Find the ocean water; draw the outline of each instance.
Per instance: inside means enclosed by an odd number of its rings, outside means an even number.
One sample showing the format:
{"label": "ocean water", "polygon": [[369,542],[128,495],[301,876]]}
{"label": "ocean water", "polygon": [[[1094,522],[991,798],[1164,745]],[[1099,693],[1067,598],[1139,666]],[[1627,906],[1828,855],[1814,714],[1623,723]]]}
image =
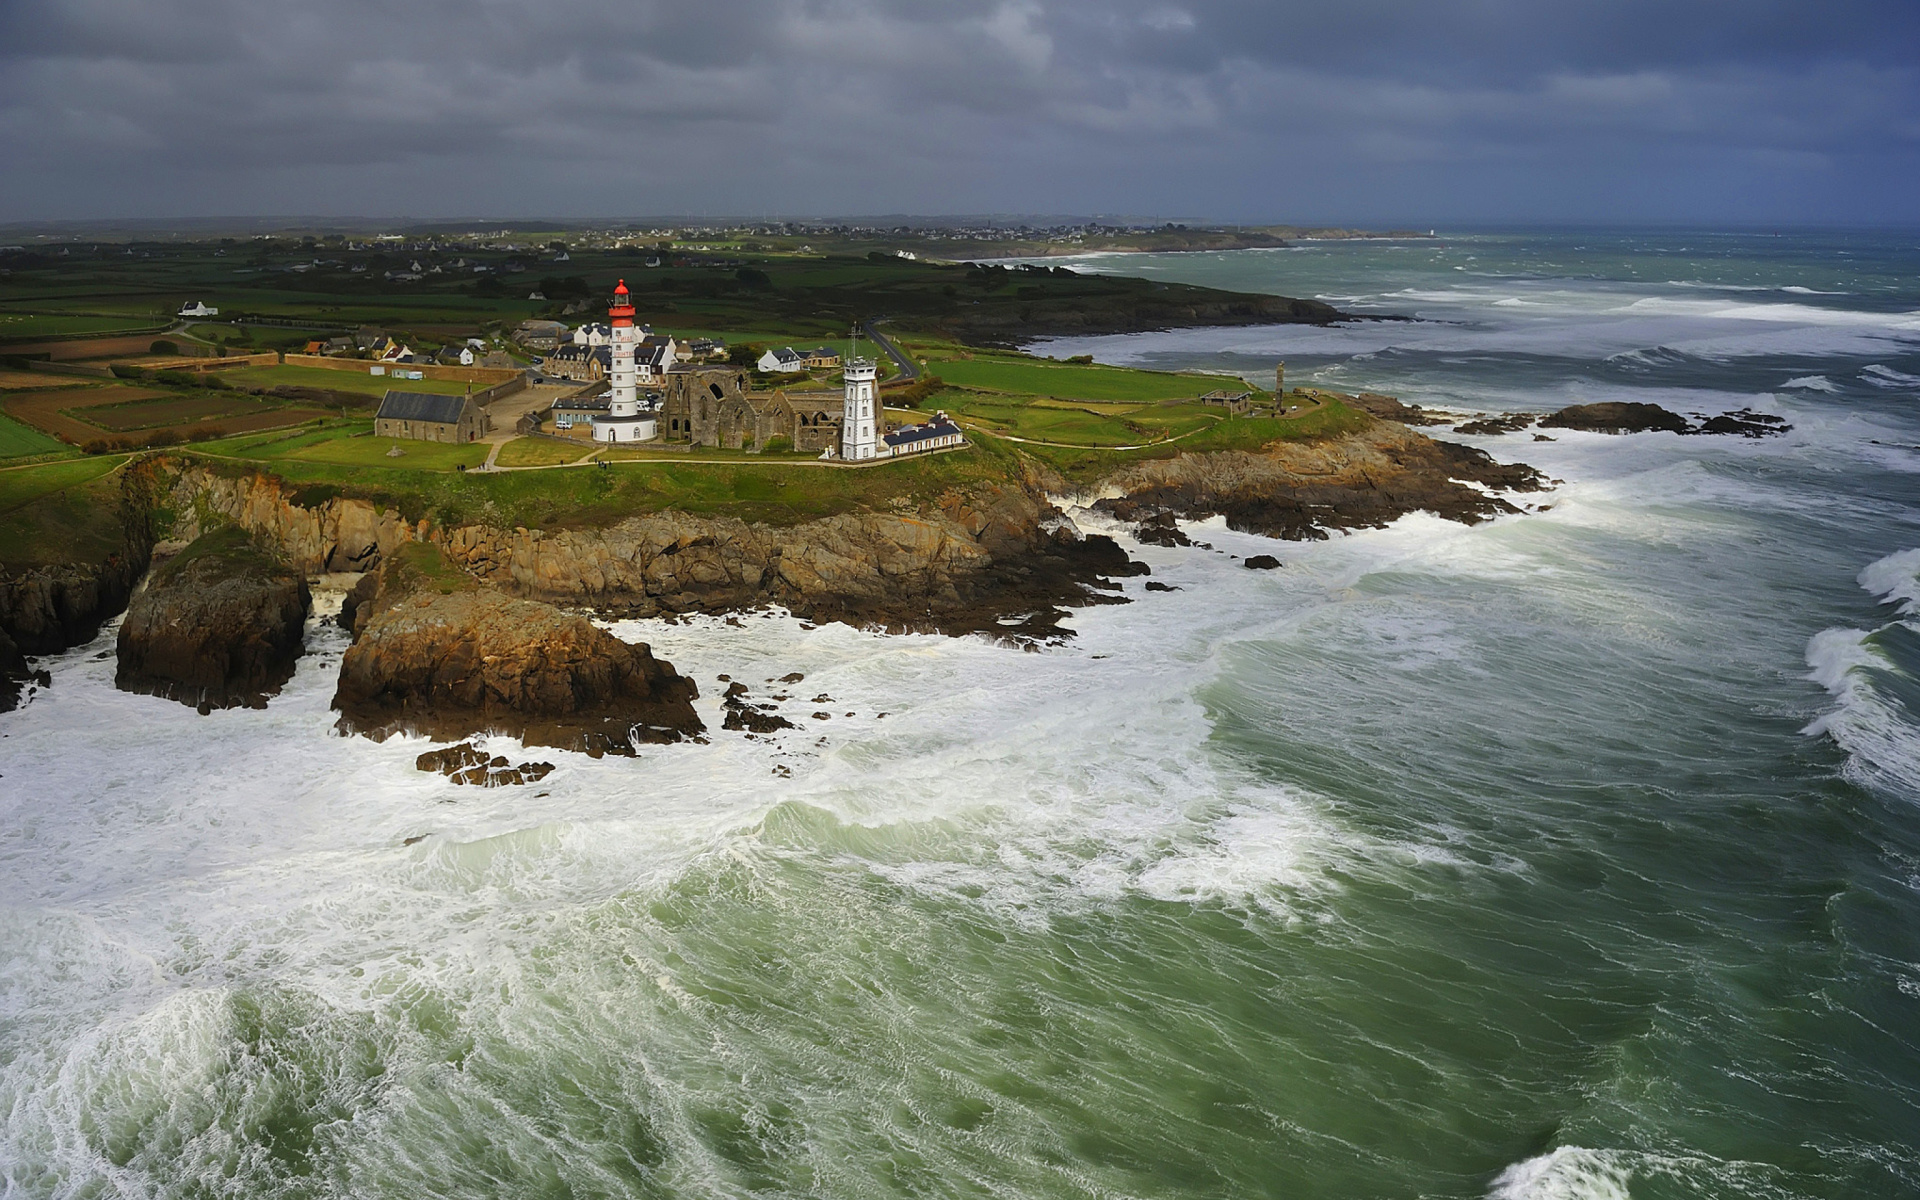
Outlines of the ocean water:
{"label": "ocean water", "polygon": [[[1562,480],[1521,515],[1470,528],[1423,516],[1317,544],[1277,543],[1203,526],[1210,549],[1137,548],[1172,591],[1077,614],[1070,645],[1026,655],[977,639],[879,635],[778,617],[616,625],[699,679],[714,740],[617,760],[532,752],[559,765],[539,786],[476,791],[412,769],[423,742],[337,738],[326,706],[343,639],[317,620],[296,680],[267,710],[212,714],[112,690],[111,635],[49,663],[55,685],[0,721],[0,1197],[1527,1197],[1838,1197],[1920,1195],[1920,237],[1585,232],[1082,261],[1086,268],[1331,297],[1351,310],[1419,317],[1329,329],[1206,330],[1053,343],[1047,353],[1271,375],[1485,412],[1630,398],[1704,414],[1749,406],[1793,422],[1777,439],[1556,434],[1464,439]],[[721,672],[778,695],[802,729],[765,741],[717,732]],[[1235,557],[1266,551],[1285,569],[1248,572]]]}

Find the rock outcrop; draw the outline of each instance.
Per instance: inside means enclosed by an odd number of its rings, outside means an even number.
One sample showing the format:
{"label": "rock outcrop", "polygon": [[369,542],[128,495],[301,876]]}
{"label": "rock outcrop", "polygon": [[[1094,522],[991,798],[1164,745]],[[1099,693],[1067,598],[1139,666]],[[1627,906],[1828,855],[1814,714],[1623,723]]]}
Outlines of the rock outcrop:
{"label": "rock outcrop", "polygon": [[311,602],[305,576],[235,526],[204,534],[156,570],[132,600],[119,633],[116,684],[122,690],[168,697],[199,708],[262,707],[291,677],[303,648],[303,625]]}
{"label": "rock outcrop", "polygon": [[425,752],[416,757],[417,770],[444,774],[456,784],[489,787],[515,786],[540,781],[555,769],[554,764],[546,762],[523,762],[515,766],[504,756],[488,756],[471,742]]}
{"label": "rock outcrop", "polygon": [[1685,434],[1693,429],[1686,418],[1655,404],[1631,402],[1603,402],[1591,404],[1568,406],[1540,419],[1539,425],[1544,428],[1560,428],[1618,434],[1635,432],[1664,431]]}
{"label": "rock outcrop", "polygon": [[1473,524],[1518,508],[1481,488],[1519,492],[1542,490],[1546,479],[1529,465],[1499,463],[1480,450],[1429,438],[1397,423],[1377,421],[1348,436],[1312,441],[1276,441],[1259,452],[1218,452],[1139,460],[1106,477],[1101,486],[1109,494],[1093,507],[1126,522],[1150,522],[1167,512],[1194,519],[1220,514],[1232,529],[1297,540],[1324,538],[1327,530],[1380,526],[1415,510]]}
{"label": "rock outcrop", "polygon": [[705,732],[691,704],[697,689],[645,645],[624,643],[582,618],[536,601],[514,598],[481,585],[432,545],[411,545],[387,557],[373,597],[355,613],[356,640],[343,657],[334,705],[341,713],[340,729],[382,739],[396,732],[422,733],[449,741],[492,732],[516,737],[524,743],[591,753],[632,753],[637,744],[673,742]]}

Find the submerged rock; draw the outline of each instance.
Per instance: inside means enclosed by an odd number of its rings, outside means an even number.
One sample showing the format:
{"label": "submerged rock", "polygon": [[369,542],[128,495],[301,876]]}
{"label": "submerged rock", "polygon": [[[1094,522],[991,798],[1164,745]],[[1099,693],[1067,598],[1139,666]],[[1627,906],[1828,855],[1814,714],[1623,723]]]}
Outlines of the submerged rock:
{"label": "submerged rock", "polygon": [[380,571],[374,597],[355,610],[356,640],[344,655],[333,706],[341,712],[340,729],[381,739],[401,731],[452,739],[487,733],[510,734],[525,744],[601,753],[631,753],[638,744],[673,742],[705,732],[691,704],[698,690],[644,644],[628,644],[579,617],[539,602],[512,598],[479,585],[431,545],[413,544],[392,553]]}
{"label": "submerged rock", "polygon": [[204,713],[215,708],[262,707],[291,677],[303,648],[303,626],[311,601],[304,576],[238,528],[229,526],[203,535],[155,571],[130,604],[118,637],[116,686],[125,691],[158,695],[198,707]]}

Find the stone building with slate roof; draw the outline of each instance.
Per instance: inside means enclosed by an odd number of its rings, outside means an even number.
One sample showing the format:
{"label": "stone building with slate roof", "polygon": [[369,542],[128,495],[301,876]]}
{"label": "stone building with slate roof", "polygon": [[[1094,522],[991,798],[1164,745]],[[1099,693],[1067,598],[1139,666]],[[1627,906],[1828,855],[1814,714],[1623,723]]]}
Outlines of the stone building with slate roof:
{"label": "stone building with slate roof", "polygon": [[473,442],[490,431],[490,423],[484,409],[467,396],[395,391],[387,391],[375,416],[375,434],[379,437],[451,443]]}

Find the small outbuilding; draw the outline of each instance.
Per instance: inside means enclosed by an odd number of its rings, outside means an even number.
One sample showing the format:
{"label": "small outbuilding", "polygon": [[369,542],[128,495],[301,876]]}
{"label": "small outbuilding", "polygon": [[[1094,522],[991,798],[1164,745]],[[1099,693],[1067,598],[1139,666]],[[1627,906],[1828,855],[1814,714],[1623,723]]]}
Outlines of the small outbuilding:
{"label": "small outbuilding", "polygon": [[375,434],[379,437],[454,443],[473,442],[490,431],[490,423],[485,410],[468,396],[396,391],[387,391],[375,416]]}

